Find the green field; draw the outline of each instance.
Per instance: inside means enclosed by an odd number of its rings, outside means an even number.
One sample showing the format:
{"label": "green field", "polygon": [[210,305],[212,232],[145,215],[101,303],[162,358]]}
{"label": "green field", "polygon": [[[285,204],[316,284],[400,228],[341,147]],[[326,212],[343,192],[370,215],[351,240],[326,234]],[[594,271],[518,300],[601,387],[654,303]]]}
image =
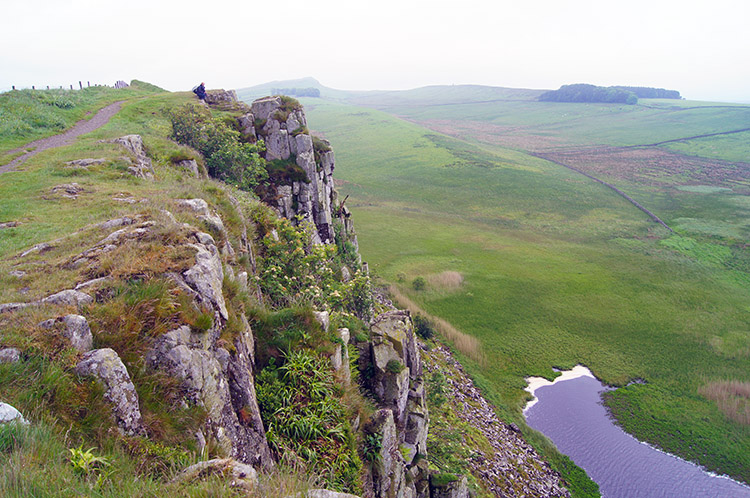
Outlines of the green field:
{"label": "green field", "polygon": [[[362,252],[374,271],[428,311],[481,340],[485,360],[480,364],[465,357],[466,363],[507,420],[521,423],[526,375],[556,376],[552,369],[585,364],[603,381],[620,387],[635,379],[646,380],[615,391],[606,401],[620,424],[637,437],[717,471],[750,483],[750,427],[730,421],[716,406],[697,391],[708,382],[723,380],[750,381],[750,258],[745,242],[750,234],[747,164],[728,165],[718,179],[686,159],[682,170],[652,167],[621,171],[598,166],[596,157],[581,162],[656,213],[677,232],[673,235],[608,188],[567,169],[527,154],[527,150],[560,150],[570,153],[573,146],[631,145],[748,127],[749,107],[674,110],[667,101],[652,102],[651,107],[520,102],[471,103],[464,105],[379,105],[380,111],[324,99],[304,99],[311,128],[329,138],[336,152],[339,189],[350,196]],[[419,275],[432,282],[441,271],[459,271],[466,279],[458,290],[428,284],[426,291],[414,291],[410,282]],[[741,148],[716,153],[720,159],[735,160],[743,154]],[[673,154],[678,147],[669,145],[648,153]]]}

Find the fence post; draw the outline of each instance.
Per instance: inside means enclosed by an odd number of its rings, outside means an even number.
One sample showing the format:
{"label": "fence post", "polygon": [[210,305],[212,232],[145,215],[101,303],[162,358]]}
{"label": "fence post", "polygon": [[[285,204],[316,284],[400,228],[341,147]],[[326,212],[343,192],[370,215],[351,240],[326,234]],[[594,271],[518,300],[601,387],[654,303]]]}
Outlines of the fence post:
{"label": "fence post", "polygon": [[47,86],[47,90],[51,89],[50,88],[48,84]]}
{"label": "fence post", "polygon": [[73,90],[73,86],[71,83],[70,88],[72,90]]}
{"label": "fence post", "polygon": [[90,81],[87,81],[87,86],[90,87],[91,85],[90,86]]}
{"label": "fence post", "polygon": [[82,88],[82,83],[83,82],[79,81],[79,86],[82,91],[83,86]]}
{"label": "fence post", "polygon": [[13,85],[12,88],[12,90],[16,90],[15,85]]}
{"label": "fence post", "polygon": [[35,86],[33,84],[32,86],[32,90],[35,90]]}

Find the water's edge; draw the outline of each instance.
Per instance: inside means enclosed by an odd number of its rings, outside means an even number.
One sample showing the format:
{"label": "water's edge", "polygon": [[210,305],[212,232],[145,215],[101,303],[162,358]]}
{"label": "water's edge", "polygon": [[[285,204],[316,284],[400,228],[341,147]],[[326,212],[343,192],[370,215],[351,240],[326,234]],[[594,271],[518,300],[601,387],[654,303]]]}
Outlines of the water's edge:
{"label": "water's edge", "polygon": [[[750,487],[727,476],[708,471],[700,465],[664,451],[638,439],[626,432],[617,424],[601,401],[601,393],[615,388],[603,384],[586,366],[578,365],[564,372],[552,381],[539,377],[528,377],[526,390],[533,396],[524,408],[523,413],[529,426],[545,434],[558,448],[588,473],[591,478],[600,485],[602,496],[644,496],[657,491],[659,485],[664,487],[658,496],[681,496],[671,493],[672,485],[667,467],[680,464],[685,478],[699,481],[695,496],[726,496],[727,487],[741,496],[750,497]],[[654,461],[651,468],[639,468],[632,461],[646,459]],[[544,388],[545,405],[532,410],[540,401],[537,391]],[[624,439],[623,435],[647,450],[633,450]],[[721,480],[725,483],[714,486],[705,477]],[[661,462],[650,451],[663,455]],[[582,420],[588,425],[576,428],[576,423],[581,424]],[[666,456],[680,463],[665,461]],[[597,407],[591,405],[595,394]],[[609,424],[614,428],[602,427]],[[545,389],[557,386],[554,390]],[[574,380],[578,383],[567,383]],[[664,470],[659,466],[664,464]]]}

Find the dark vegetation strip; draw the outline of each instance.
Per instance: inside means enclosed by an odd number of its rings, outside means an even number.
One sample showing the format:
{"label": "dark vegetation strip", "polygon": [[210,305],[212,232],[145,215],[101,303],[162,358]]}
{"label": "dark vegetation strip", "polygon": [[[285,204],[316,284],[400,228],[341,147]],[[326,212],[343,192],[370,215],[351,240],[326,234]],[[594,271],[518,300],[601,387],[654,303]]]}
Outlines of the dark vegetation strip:
{"label": "dark vegetation strip", "polygon": [[110,118],[119,111],[123,101],[119,101],[106,106],[97,112],[97,114],[89,120],[81,120],[72,127],[61,134],[55,135],[37,140],[20,147],[7,152],[5,154],[13,154],[23,150],[32,148],[34,149],[14,159],[6,165],[0,166],[0,174],[10,171],[30,157],[44,150],[70,144],[77,137],[83,134],[89,133],[103,126],[108,123]]}
{"label": "dark vegetation strip", "polygon": [[627,194],[615,186],[596,177],[581,170],[553,159],[543,154],[529,152],[529,154],[535,157],[549,161],[578,173],[599,183],[611,189],[645,213],[653,220],[657,223],[668,229],[670,232],[674,232],[666,223],[653,213]]}
{"label": "dark vegetation strip", "polygon": [[623,148],[630,148],[653,147],[658,146],[669,143],[679,142],[696,139],[725,135],[740,133],[750,131],[750,128],[745,128],[741,129],[729,131],[698,135],[680,138],[676,139],[672,139],[654,143],[648,144],[633,145],[627,146],[623,146]]}

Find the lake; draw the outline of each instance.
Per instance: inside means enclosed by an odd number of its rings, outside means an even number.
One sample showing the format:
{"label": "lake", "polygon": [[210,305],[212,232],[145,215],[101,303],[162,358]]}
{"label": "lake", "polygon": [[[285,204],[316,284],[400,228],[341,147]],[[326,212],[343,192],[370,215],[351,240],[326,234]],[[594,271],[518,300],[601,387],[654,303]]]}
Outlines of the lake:
{"label": "lake", "polygon": [[585,367],[579,366],[565,373],[553,383],[541,378],[530,378],[528,391],[535,395],[536,399],[528,404],[524,412],[528,425],[549,437],[561,452],[567,455],[595,481],[599,484],[603,498],[750,498],[750,488],[728,478],[711,474],[696,465],[642,443],[614,424],[601,400],[601,393],[609,389],[595,378]]}

